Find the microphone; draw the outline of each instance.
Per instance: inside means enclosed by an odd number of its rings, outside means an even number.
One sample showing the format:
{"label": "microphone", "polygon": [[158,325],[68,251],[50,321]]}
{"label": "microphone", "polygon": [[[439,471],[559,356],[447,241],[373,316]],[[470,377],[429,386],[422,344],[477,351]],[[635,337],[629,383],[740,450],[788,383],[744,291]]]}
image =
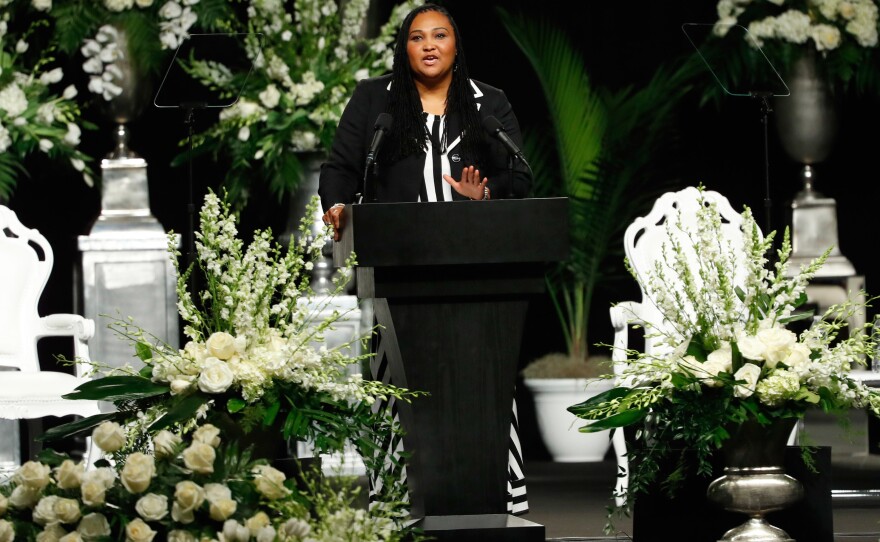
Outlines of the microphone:
{"label": "microphone", "polygon": [[495,116],[488,116],[482,122],[483,128],[491,135],[501,141],[501,142],[507,149],[510,154],[524,163],[528,168],[528,164],[523,155],[522,152],[507,134],[501,122]]}
{"label": "microphone", "polygon": [[387,113],[381,113],[378,116],[374,125],[374,132],[372,141],[366,157],[365,174],[375,162],[376,157],[381,146],[386,132],[391,128],[393,117]]}
{"label": "microphone", "polygon": [[483,119],[482,125],[485,130],[491,135],[501,141],[513,158],[508,161],[508,176],[509,182],[507,190],[507,198],[514,198],[513,161],[518,158],[526,167],[533,177],[531,167],[526,160],[522,152],[505,131],[501,122],[495,116],[489,116]]}

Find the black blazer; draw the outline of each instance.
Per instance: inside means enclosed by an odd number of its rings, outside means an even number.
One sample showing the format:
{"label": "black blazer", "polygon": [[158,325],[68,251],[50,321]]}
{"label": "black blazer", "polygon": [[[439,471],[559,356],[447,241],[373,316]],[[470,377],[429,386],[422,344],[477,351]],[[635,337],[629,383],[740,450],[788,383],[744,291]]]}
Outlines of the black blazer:
{"label": "black blazer", "polygon": [[[391,75],[361,80],[342,114],[328,160],[321,167],[319,192],[324,210],[337,203],[351,203],[363,189],[366,156],[373,137],[375,120],[386,110]],[[392,164],[385,163],[381,150],[377,160],[376,175],[370,177],[368,183],[375,183],[367,189],[374,192],[378,202],[414,202],[418,200],[420,186],[424,181],[424,153],[409,156]],[[483,134],[487,150],[483,163],[475,164],[473,159],[458,154],[452,143],[460,134],[458,115],[451,115],[447,118],[451,176],[460,179],[462,168],[469,165],[478,165],[482,176],[490,178],[488,184],[493,199],[506,197],[511,188],[508,151],[498,140]],[[502,90],[471,79],[474,96],[482,119],[493,115],[502,123],[506,132],[517,145],[522,147],[521,132],[511,105]],[[530,187],[531,177],[526,167],[516,160],[513,169],[512,196],[525,198]],[[468,199],[452,190],[453,199]]]}

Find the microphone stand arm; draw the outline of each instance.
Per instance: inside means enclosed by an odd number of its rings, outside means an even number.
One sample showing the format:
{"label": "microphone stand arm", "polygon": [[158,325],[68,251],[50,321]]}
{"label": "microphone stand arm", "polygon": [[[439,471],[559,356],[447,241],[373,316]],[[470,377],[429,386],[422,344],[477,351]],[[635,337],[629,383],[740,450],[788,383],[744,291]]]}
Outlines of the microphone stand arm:
{"label": "microphone stand arm", "polygon": [[772,110],[769,99],[773,94],[768,91],[752,91],[749,95],[756,99],[760,100],[760,108],[762,116],[763,134],[764,159],[765,195],[764,200],[765,222],[765,235],[772,231],[771,211],[772,209],[770,187],[770,183],[768,121],[769,114]]}
{"label": "microphone stand arm", "polygon": [[[194,238],[195,234],[195,213],[193,167],[193,137],[195,117],[195,110],[205,108],[207,104],[203,102],[185,102],[180,105],[184,110],[184,123],[187,128],[188,138],[188,201],[187,206],[188,228],[186,236],[185,262],[184,269],[189,270],[196,262]],[[192,299],[196,301],[197,292],[194,271],[189,275],[189,286]]]}

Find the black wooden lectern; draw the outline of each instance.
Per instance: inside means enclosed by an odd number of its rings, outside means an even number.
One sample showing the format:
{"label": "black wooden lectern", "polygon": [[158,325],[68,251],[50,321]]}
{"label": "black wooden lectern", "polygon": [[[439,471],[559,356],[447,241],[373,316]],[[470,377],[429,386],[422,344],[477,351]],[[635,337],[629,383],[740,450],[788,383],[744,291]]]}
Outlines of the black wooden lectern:
{"label": "black wooden lectern", "polygon": [[412,454],[406,464],[413,519],[427,534],[440,540],[544,541],[544,526],[506,514],[508,449],[513,392],[527,306],[531,297],[544,291],[545,264],[567,258],[569,242],[567,198],[348,205],[342,238],[333,249],[337,266],[353,250],[357,258],[356,281],[358,298],[374,298],[374,312],[381,331],[376,357],[386,364],[396,385],[430,393],[407,404],[398,402],[398,412],[405,432],[404,449]]}

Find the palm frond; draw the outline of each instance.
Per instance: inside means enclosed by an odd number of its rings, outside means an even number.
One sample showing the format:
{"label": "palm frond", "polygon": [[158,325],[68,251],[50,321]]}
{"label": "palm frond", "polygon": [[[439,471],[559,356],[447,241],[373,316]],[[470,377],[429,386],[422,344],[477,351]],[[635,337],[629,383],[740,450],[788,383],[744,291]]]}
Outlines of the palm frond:
{"label": "palm frond", "polygon": [[[613,266],[608,256],[621,254],[623,232],[627,225],[663,191],[671,186],[666,170],[656,166],[674,145],[672,117],[680,100],[690,90],[689,81],[702,66],[693,61],[681,61],[676,69],[661,68],[645,86],[637,90],[631,87],[613,93],[591,86],[583,58],[564,34],[546,20],[514,16],[499,8],[500,18],[514,41],[520,47],[535,71],[542,87],[550,115],[558,159],[559,184],[555,184],[556,194],[569,197],[570,231],[570,256],[563,266],[548,276],[548,284],[564,330],[569,353],[585,353],[590,307],[595,286],[612,275],[624,276],[623,258],[619,256]],[[544,172],[550,161],[544,161],[541,169],[543,177],[535,179],[535,195],[552,195],[552,188],[543,184],[558,177]],[[530,143],[529,151],[543,157],[537,143]],[[544,151],[550,138],[543,138]]]}

